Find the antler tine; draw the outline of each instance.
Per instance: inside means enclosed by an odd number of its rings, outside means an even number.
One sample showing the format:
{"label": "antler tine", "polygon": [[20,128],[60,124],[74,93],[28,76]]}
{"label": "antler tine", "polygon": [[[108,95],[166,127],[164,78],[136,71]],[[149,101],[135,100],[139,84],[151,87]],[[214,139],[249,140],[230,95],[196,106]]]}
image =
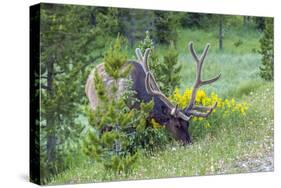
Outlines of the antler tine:
{"label": "antler tine", "polygon": [[203,64],[204,61],[206,56],[208,53],[208,52],[210,45],[211,44],[207,43],[200,58],[200,62]]}
{"label": "antler tine", "polygon": [[147,48],[145,51],[143,58],[144,65],[147,71],[150,71],[149,68],[147,61],[148,57],[150,53],[150,48]]}
{"label": "antler tine", "polygon": [[136,48],[135,52],[138,59],[138,61],[143,62],[143,56],[140,48]]}
{"label": "antler tine", "polygon": [[150,84],[152,85],[153,89],[158,91],[161,92],[160,88],[156,82],[156,81],[153,75],[149,72],[150,74]]}
{"label": "antler tine", "polygon": [[205,47],[201,57],[200,60],[200,65],[201,63],[200,69],[200,73],[199,71],[200,75],[200,86],[209,84],[214,82],[220,78],[221,74],[219,73],[218,75],[211,79],[202,81],[201,78],[201,71],[205,58],[208,53],[208,51],[210,46],[209,42]]}
{"label": "antler tine", "polygon": [[199,62],[198,56],[193,46],[193,42],[189,42],[189,49],[193,57],[196,61],[197,62]]}
{"label": "antler tine", "polygon": [[148,93],[148,94],[152,95],[153,94],[150,83],[149,82],[149,74],[146,74],[145,79],[145,88]]}
{"label": "antler tine", "polygon": [[202,81],[200,82],[202,83],[199,85],[203,86],[201,85],[206,85],[212,83],[216,81],[220,78],[221,74],[220,72],[218,75],[211,79]]}
{"label": "antler tine", "polygon": [[217,102],[211,107],[206,107],[207,110],[208,108],[208,112],[203,113],[205,112],[193,111],[197,108],[195,108],[187,113],[190,115],[192,115],[198,117],[202,117],[207,118],[212,112],[216,107],[217,106]]}
{"label": "antler tine", "polygon": [[[201,105],[193,107],[192,111],[193,110],[197,110],[202,111],[200,110],[206,111],[210,110],[214,105],[210,107],[211,106],[199,106]],[[217,103],[217,102],[216,101],[216,103]]]}

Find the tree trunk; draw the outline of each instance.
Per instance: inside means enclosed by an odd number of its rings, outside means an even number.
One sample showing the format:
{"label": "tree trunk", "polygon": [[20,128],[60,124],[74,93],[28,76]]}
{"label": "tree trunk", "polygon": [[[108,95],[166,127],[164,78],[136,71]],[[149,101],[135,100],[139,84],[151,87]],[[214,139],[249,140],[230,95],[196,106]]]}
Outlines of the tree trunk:
{"label": "tree trunk", "polygon": [[243,23],[244,27],[248,26],[250,21],[250,17],[248,16],[244,16],[243,19]]}
{"label": "tree trunk", "polygon": [[247,24],[247,16],[244,16],[243,19],[243,26],[245,27]]}
{"label": "tree trunk", "polygon": [[[48,163],[52,163],[55,159],[55,154],[56,140],[54,128],[55,124],[54,121],[55,117],[53,116],[53,112],[47,112],[46,121],[46,125],[48,130],[47,133],[47,161]],[[49,99],[51,99],[53,96],[53,85],[54,67],[54,58],[50,58],[50,60],[47,64],[47,94]]]}
{"label": "tree trunk", "polygon": [[136,37],[135,39],[136,35],[135,37],[136,33],[136,20],[135,16],[136,18],[136,13],[135,13],[132,11],[130,15],[130,28],[131,26],[130,35],[129,42],[131,47],[133,47],[135,43]]}
{"label": "tree trunk", "polygon": [[222,50],[223,50],[223,19],[220,15],[219,22],[219,49]]}

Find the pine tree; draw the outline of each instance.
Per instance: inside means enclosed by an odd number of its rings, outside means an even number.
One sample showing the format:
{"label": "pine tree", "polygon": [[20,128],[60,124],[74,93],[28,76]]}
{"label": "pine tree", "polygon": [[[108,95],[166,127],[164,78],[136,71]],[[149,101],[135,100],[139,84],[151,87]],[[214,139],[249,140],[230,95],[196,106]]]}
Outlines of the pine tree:
{"label": "pine tree", "polygon": [[150,57],[148,59],[148,63],[151,68],[152,71],[154,71],[153,73],[158,76],[159,74],[160,76],[160,72],[156,72],[158,71],[157,67],[160,66],[159,58],[155,48],[155,44],[151,38],[150,32],[148,30],[145,32],[145,36],[143,40],[143,42],[142,40],[138,46],[141,50],[144,53],[147,48],[149,48],[151,49],[150,53]]}
{"label": "pine tree", "polygon": [[178,55],[179,55],[175,47],[173,42],[171,42],[169,48],[167,52],[164,56],[163,65],[165,66],[161,66],[161,70],[160,70],[164,76],[163,77],[162,83],[165,83],[165,86],[162,87],[164,93],[165,93],[169,96],[172,94],[176,87],[179,87],[181,78],[180,72],[182,67],[180,66],[182,65],[178,65]]}
{"label": "pine tree", "polygon": [[260,67],[260,75],[263,79],[268,80],[273,80],[274,78],[274,63],[273,40],[273,19],[271,18],[267,18],[265,22],[265,28],[263,37],[260,39],[260,43],[261,47],[260,53],[262,56],[262,64]]}
{"label": "pine tree", "polygon": [[155,28],[154,35],[157,40],[157,42],[165,44],[169,44],[170,42],[171,41],[176,42],[177,37],[177,33],[176,29],[179,21],[179,19],[177,19],[176,13],[169,12],[165,11],[154,11],[154,24]]}
{"label": "pine tree", "polygon": [[[101,162],[107,170],[111,170],[117,173],[129,173],[133,168],[138,156],[138,148],[135,142],[136,135],[144,130],[146,126],[146,121],[149,112],[152,108],[152,103],[145,104],[141,104],[139,109],[130,109],[127,105],[127,99],[132,96],[132,92],[126,92],[120,97],[113,100],[108,100],[110,95],[116,96],[117,94],[116,84],[118,79],[123,78],[128,78],[129,69],[124,70],[122,68],[127,61],[127,57],[124,51],[122,51],[120,39],[118,36],[113,45],[108,50],[104,58],[105,69],[108,74],[114,79],[115,87],[110,94],[107,92],[102,80],[97,72],[95,74],[95,88],[99,98],[101,101],[100,106],[94,111],[88,110],[89,121],[92,128],[84,142],[84,153],[92,158]],[[128,88],[125,88],[129,91],[132,84],[128,83]]]}
{"label": "pine tree", "polygon": [[110,7],[93,7],[92,14],[92,23],[93,25],[98,27],[105,33],[109,36],[113,38],[120,32],[120,22],[118,18],[118,17],[120,10],[121,9]]}
{"label": "pine tree", "polygon": [[105,70],[114,80],[118,80],[119,78],[123,78],[127,76],[128,75],[130,70],[130,66],[125,66],[127,62],[127,56],[124,51],[125,48],[122,49],[120,36],[118,36],[113,45],[111,45],[109,49],[106,53],[104,58],[104,62]]}
{"label": "pine tree", "polygon": [[253,20],[256,28],[261,31],[264,31],[265,27],[265,19],[267,18],[261,17],[253,17]]}
{"label": "pine tree", "polygon": [[205,14],[195,13],[182,13],[182,14],[179,21],[180,21],[181,26],[185,28],[189,28],[198,27],[198,28],[202,27],[201,23],[203,18],[205,17]]}
{"label": "pine tree", "polygon": [[150,36],[150,34],[147,30],[146,34],[145,39],[141,42],[139,46],[142,51],[144,52],[146,48],[150,48],[151,50],[150,57],[148,61],[150,67],[161,90],[162,91],[168,96],[171,95],[174,90],[178,85],[179,87],[181,77],[180,75],[181,67],[178,63],[178,54],[177,50],[176,50],[173,42],[170,42],[169,49],[168,47],[167,52],[164,56],[163,60],[161,61],[160,61],[155,49],[154,44]]}
{"label": "pine tree", "polygon": [[130,47],[134,47],[137,41],[143,38],[144,36],[144,32],[147,30],[151,30],[154,28],[153,23],[154,18],[154,14],[152,10],[129,9],[119,9],[118,19],[120,24],[119,25],[119,29],[120,33],[128,39],[129,45]]}

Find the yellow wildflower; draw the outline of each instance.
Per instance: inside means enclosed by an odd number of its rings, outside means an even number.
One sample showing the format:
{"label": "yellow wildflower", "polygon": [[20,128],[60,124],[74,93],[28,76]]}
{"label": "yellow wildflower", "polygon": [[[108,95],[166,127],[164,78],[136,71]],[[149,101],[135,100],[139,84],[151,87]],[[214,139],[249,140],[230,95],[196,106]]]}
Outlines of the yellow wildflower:
{"label": "yellow wildflower", "polygon": [[[250,105],[244,102],[245,103],[237,103],[234,98],[228,99],[223,99],[219,97],[218,96],[215,92],[213,92],[209,95],[207,95],[205,91],[201,89],[200,88],[197,92],[196,99],[195,98],[196,105],[209,106],[214,105],[216,101],[217,103],[217,107],[212,111],[214,112],[218,112],[217,109],[220,109],[219,113],[222,113],[222,117],[223,115],[224,117],[229,115],[233,112],[237,112],[243,115],[245,115]],[[186,90],[181,95],[178,88],[176,88],[172,96],[168,97],[170,98],[182,108],[186,107],[190,100],[191,99],[192,89],[186,88]],[[197,117],[193,117],[193,121],[201,121],[205,118]],[[204,126],[207,127],[209,126]]]}
{"label": "yellow wildflower", "polygon": [[152,127],[158,129],[156,128],[160,128],[162,126],[158,123],[152,118],[151,121]]}

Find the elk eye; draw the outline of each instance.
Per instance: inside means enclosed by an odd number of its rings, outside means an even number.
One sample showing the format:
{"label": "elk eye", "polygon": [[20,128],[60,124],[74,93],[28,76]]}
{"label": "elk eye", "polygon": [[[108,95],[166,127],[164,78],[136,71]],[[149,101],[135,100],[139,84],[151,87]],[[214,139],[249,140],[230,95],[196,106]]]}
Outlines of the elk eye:
{"label": "elk eye", "polygon": [[162,112],[162,113],[166,115],[169,114],[169,111],[167,107],[163,106],[161,106]]}

